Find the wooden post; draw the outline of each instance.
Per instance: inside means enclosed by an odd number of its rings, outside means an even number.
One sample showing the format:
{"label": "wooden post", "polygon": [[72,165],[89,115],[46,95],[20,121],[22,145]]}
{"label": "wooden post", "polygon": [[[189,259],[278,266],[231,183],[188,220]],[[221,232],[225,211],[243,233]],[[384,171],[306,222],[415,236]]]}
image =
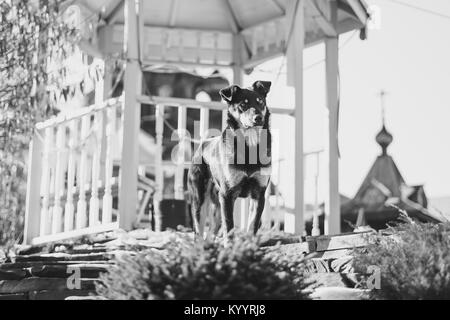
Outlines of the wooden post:
{"label": "wooden post", "polygon": [[163,161],[162,157],[163,147],[164,120],[164,105],[156,105],[155,112],[155,122],[156,126],[155,130],[156,134],[155,162],[155,192],[153,197],[154,205],[154,220],[155,231],[162,231],[162,214],[160,208],[160,203],[163,199],[164,181]]}
{"label": "wooden post", "polygon": [[135,219],[137,215],[137,208],[138,200],[137,193],[139,150],[139,144],[138,137],[140,129],[140,105],[137,101],[137,95],[142,93],[142,72],[138,61],[139,57],[139,47],[138,42],[139,38],[138,17],[139,11],[142,7],[142,1],[137,2],[134,0],[125,0],[124,11],[125,20],[124,33],[124,51],[126,54],[126,62],[124,80],[124,92],[125,98],[123,114],[123,139],[122,146],[119,203],[119,227],[125,230],[131,230]]}
{"label": "wooden post", "polygon": [[42,164],[42,149],[43,145],[37,136],[34,136],[29,146],[28,169],[26,203],[25,219],[24,240],[24,244],[31,244],[32,240],[40,235],[40,210],[41,192]]}
{"label": "wooden post", "polygon": [[314,196],[315,200],[314,203],[314,207],[313,218],[311,235],[314,236],[319,236],[320,234],[319,213],[320,213],[319,198],[318,199],[319,193],[319,180],[320,156],[320,152],[315,153],[316,161],[316,171],[314,179],[315,192]]}
{"label": "wooden post", "polygon": [[[241,34],[234,34],[233,37],[233,84],[241,86],[243,85],[242,55],[242,42],[243,40]],[[249,213],[249,207],[250,203],[249,199],[240,199],[238,198],[235,203],[234,211],[238,211],[236,216],[240,218],[235,220],[236,226],[241,228],[241,230],[246,230],[247,221],[247,217]],[[226,120],[227,109],[224,112],[224,117]]]}
{"label": "wooden post", "polygon": [[293,70],[291,74],[295,90],[295,189],[294,210],[295,214],[294,233],[302,236],[304,232],[304,159],[303,152],[304,148],[303,137],[304,136],[303,129],[303,54],[305,34],[304,0],[297,0],[297,4],[292,0],[292,7],[297,9],[293,17],[293,24],[292,33],[289,39],[288,54]]}
{"label": "wooden post", "polygon": [[178,106],[178,128],[177,126],[179,140],[178,151],[179,159],[180,163],[178,163],[175,171],[174,190],[175,199],[182,200],[184,199],[184,174],[185,168],[186,138],[186,134],[187,112],[187,108],[183,106]]}
{"label": "wooden post", "polygon": [[[325,179],[327,185],[325,203],[325,217],[324,228],[325,234],[339,234],[341,225],[340,220],[339,174],[338,171],[339,166],[338,143],[338,50],[338,37],[328,37],[325,42],[326,52],[326,80],[327,102],[327,114],[325,118],[326,137],[325,138],[325,162],[326,160]],[[337,15],[337,2],[330,2],[331,8],[331,24],[336,27]]]}

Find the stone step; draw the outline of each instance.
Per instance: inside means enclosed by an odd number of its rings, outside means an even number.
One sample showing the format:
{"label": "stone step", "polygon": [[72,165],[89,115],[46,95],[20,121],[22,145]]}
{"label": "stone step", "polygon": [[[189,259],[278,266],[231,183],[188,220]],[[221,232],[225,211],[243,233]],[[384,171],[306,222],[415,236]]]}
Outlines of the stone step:
{"label": "stone step", "polygon": [[315,289],[311,296],[313,299],[320,300],[365,300],[369,298],[368,291],[366,290],[356,289],[337,287],[324,287]]}
{"label": "stone step", "polygon": [[22,262],[10,263],[0,264],[0,270],[6,270],[4,271],[13,270],[20,270],[28,268],[37,267],[41,267],[45,265],[60,265],[64,266],[73,265],[96,265],[109,266],[114,264],[114,261],[100,260],[102,261],[94,260],[90,261],[78,260],[71,261],[44,261],[46,262],[40,261]]}
{"label": "stone step", "polygon": [[88,297],[95,294],[95,291],[91,290],[71,290],[53,291],[45,290],[43,291],[34,291],[29,293],[29,299],[32,300],[64,300],[69,297]]}
{"label": "stone step", "polygon": [[28,300],[28,294],[26,293],[20,293],[18,294],[0,294],[0,301],[5,300]]}
{"label": "stone step", "polygon": [[[58,278],[45,278],[31,277],[20,280],[4,280],[0,281],[0,294],[8,294],[25,293],[35,291],[60,291],[67,290],[68,288],[67,280]],[[80,279],[80,290],[95,290],[95,279]]]}
{"label": "stone step", "polygon": [[68,261],[105,261],[109,260],[113,258],[113,253],[103,253],[81,254],[55,253],[51,253],[49,254],[42,254],[32,255],[16,256],[14,260],[17,262],[43,262],[43,263],[47,262]]}
{"label": "stone step", "polygon": [[59,278],[66,278],[73,274],[73,269],[79,269],[82,278],[98,278],[100,274],[105,272],[109,269],[107,265],[93,264],[72,264],[70,265],[51,265],[35,266],[30,268],[30,272],[32,276],[36,277]]}
{"label": "stone step", "polygon": [[20,280],[28,276],[29,274],[24,270],[20,269],[18,270],[0,270],[0,280]]}
{"label": "stone step", "polygon": [[107,300],[106,298],[98,296],[70,296],[65,299],[66,300],[80,301],[84,301],[103,300]]}

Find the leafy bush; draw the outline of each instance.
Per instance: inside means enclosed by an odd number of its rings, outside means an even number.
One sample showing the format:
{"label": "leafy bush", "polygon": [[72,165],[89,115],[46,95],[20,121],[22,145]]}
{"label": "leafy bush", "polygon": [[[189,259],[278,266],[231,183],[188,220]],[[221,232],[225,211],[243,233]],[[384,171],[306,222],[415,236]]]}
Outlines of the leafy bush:
{"label": "leafy bush", "polygon": [[219,239],[210,239],[206,240],[194,239],[188,235],[174,234],[166,249],[161,251],[151,250],[117,258],[117,265],[101,277],[100,281],[97,285],[98,294],[109,299],[264,299],[308,299],[307,288],[309,284],[303,279],[303,261],[289,261],[280,256],[266,255],[259,245],[259,239],[249,235],[239,234],[234,234],[226,245]]}
{"label": "leafy bush", "polygon": [[[59,10],[62,0],[51,1],[47,0],[34,1],[24,0],[12,0],[10,1],[0,1],[0,159],[0,249],[7,249],[20,242],[23,235],[23,226],[25,202],[26,176],[26,152],[28,148],[28,142],[33,132],[35,123],[53,115],[60,94],[69,90],[62,83],[67,71],[62,61],[71,54],[74,41],[78,39],[78,33],[75,28],[69,27],[63,20],[63,15]],[[47,65],[50,59],[53,63],[51,72]]]}
{"label": "leafy bush", "polygon": [[355,252],[354,261],[355,272],[365,273],[370,265],[380,267],[381,279],[381,289],[371,291],[371,299],[405,300],[450,299],[450,224],[423,224],[406,219],[405,223],[388,228],[389,236],[373,235],[373,244],[366,248]]}

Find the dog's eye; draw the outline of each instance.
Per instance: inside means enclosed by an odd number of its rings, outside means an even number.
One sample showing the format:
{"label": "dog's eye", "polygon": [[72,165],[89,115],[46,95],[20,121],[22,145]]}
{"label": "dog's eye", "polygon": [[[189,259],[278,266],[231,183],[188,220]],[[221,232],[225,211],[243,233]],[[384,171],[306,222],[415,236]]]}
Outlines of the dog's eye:
{"label": "dog's eye", "polygon": [[264,101],[260,98],[255,99],[257,100],[258,104],[262,104],[263,102]]}
{"label": "dog's eye", "polygon": [[248,104],[249,102],[248,98],[247,100],[246,98],[244,101],[245,104]]}

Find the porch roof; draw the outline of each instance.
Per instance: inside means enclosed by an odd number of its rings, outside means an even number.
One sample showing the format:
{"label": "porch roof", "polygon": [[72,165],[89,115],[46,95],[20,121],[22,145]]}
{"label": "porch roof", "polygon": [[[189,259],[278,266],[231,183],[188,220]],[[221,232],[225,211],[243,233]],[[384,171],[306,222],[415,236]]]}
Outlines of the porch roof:
{"label": "porch roof", "polygon": [[[157,27],[166,27],[203,30],[211,31],[211,30],[234,33],[266,23],[289,15],[290,0],[248,0],[244,1],[238,0],[145,0],[143,13],[145,24]],[[364,1],[360,0],[338,0],[338,29],[340,33],[354,29],[361,28],[365,25],[368,15]],[[122,7],[123,0],[110,0],[106,1],[90,0],[76,0],[79,4],[87,6],[92,11],[97,12],[107,21],[113,18],[118,23],[124,23],[124,17],[123,10],[118,10]],[[320,33],[320,20],[322,15],[326,17],[328,1],[320,0],[313,0],[306,7],[306,14],[308,25],[307,32]]]}
{"label": "porch roof", "polygon": [[[167,57],[167,62],[180,60],[179,56],[171,59],[171,55],[192,56],[192,61],[213,60],[215,65],[232,65],[236,57],[233,53],[233,35],[242,36],[241,56],[243,65],[250,61],[251,66],[285,53],[293,25],[294,14],[297,4],[295,0],[145,0],[140,14],[145,31],[143,32],[144,50],[151,56],[146,60],[160,62],[162,56]],[[332,37],[353,30],[365,28],[369,16],[364,0],[337,0],[337,16],[334,22],[330,9],[330,0],[303,0],[305,4],[305,46],[307,47],[323,41],[326,37]],[[123,0],[71,0],[65,4],[76,4],[86,12],[93,13],[96,20],[100,16],[100,23],[119,27],[124,25]],[[213,59],[207,50],[214,47],[215,51]],[[174,48],[184,47],[182,53]],[[116,50],[122,46],[118,42]]]}

